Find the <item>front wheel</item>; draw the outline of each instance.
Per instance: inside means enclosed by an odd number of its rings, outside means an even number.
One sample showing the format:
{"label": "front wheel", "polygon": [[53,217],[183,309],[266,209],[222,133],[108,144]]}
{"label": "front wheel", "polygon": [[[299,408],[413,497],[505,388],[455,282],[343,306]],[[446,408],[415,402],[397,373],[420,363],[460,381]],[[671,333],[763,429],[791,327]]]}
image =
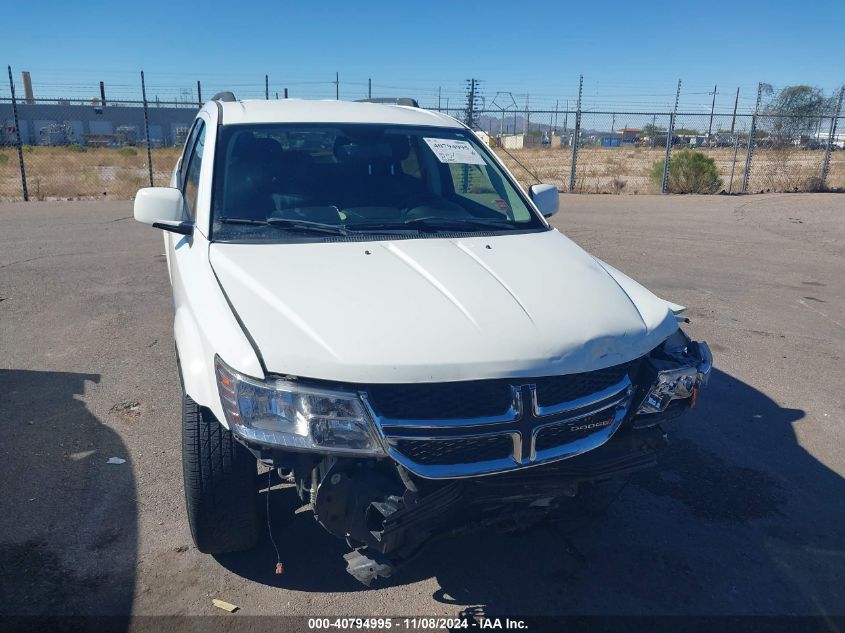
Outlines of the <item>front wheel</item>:
{"label": "front wheel", "polygon": [[247,449],[236,441],[231,432],[221,425],[210,411],[198,405],[188,396],[183,394],[182,421],[182,454],[184,485],[188,520],[194,543],[199,551],[209,554],[220,554],[251,549],[258,542],[260,523],[257,502],[258,487],[256,459]]}

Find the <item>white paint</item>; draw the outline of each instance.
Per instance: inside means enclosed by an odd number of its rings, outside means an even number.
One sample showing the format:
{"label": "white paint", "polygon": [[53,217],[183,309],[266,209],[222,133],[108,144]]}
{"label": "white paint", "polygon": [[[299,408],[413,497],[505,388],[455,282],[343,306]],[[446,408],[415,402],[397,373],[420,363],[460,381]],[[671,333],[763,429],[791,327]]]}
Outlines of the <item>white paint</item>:
{"label": "white paint", "polygon": [[608,272],[597,261],[557,231],[460,239],[435,238],[363,243],[255,244],[211,244],[210,263],[270,372],[349,382],[431,382],[583,372],[625,362],[649,352],[679,327],[667,303],[617,271]]}
{"label": "white paint", "polygon": [[[166,232],[164,238],[175,306],[174,331],[186,392],[225,424],[217,391],[213,363],[215,354],[244,375],[264,378],[262,364],[250,341],[251,336],[269,372],[345,382],[426,382],[573,373],[611,366],[644,355],[678,329],[670,305],[615,269],[598,261],[557,231],[460,239],[430,238],[391,241],[284,244],[210,244],[207,239],[213,160],[219,114],[217,104],[209,103],[197,115],[206,122],[205,154],[200,177],[195,231],[191,238]],[[276,122],[380,123],[436,126],[469,130],[446,115],[400,106],[323,101],[286,100],[221,103],[223,123]],[[494,155],[491,159],[514,181],[511,174]]]}

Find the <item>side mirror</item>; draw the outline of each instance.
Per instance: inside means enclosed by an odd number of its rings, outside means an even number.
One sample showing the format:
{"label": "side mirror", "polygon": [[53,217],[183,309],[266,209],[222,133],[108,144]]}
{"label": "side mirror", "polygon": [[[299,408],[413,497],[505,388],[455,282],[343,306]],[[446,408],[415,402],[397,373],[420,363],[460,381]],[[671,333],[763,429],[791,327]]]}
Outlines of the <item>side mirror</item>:
{"label": "side mirror", "polygon": [[185,208],[183,194],[179,189],[166,187],[141,188],[137,193],[134,203],[134,220],[165,230],[185,235],[191,235],[193,228],[192,223],[183,221]]}
{"label": "side mirror", "polygon": [[559,211],[559,195],[557,187],[550,184],[535,184],[530,187],[530,196],[535,205],[544,217],[551,217]]}

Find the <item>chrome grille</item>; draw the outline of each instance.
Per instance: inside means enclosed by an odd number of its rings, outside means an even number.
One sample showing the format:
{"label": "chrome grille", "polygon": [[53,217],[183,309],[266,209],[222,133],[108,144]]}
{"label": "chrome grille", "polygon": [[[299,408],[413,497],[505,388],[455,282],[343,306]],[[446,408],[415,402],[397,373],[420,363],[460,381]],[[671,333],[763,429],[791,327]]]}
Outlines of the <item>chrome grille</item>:
{"label": "chrome grille", "polygon": [[[634,390],[628,374],[632,363],[596,372],[521,381],[513,379],[425,385],[383,385],[372,388],[362,395],[385,441],[389,455],[412,472],[427,478],[455,478],[497,473],[574,456],[597,447],[607,441],[621,424],[628,411]],[[442,395],[445,405],[431,403]],[[400,401],[403,391],[409,395],[406,402]],[[507,400],[501,396],[504,387]]]}
{"label": "chrome grille", "polygon": [[535,450],[539,452],[551,449],[588,436],[606,426],[612,424],[613,414],[603,411],[579,419],[550,424],[540,428],[536,434],[535,443]]}
{"label": "chrome grille", "polygon": [[[444,383],[396,384],[372,384],[367,389],[370,404],[378,415],[398,419],[438,419],[483,417],[496,415],[506,411],[512,400],[511,389],[515,381],[507,379],[495,379]],[[595,371],[525,380],[536,385],[537,400],[539,405],[545,407],[589,396],[621,381],[634,367],[635,361]]]}
{"label": "chrome grille", "polygon": [[397,450],[418,464],[429,465],[469,464],[506,458],[513,453],[513,445],[511,437],[507,435],[492,435],[494,436],[465,437],[435,440],[418,440],[410,439],[398,440],[395,445]]}
{"label": "chrome grille", "polygon": [[406,419],[437,419],[482,417],[504,413],[511,403],[510,383],[505,380],[483,380],[451,383],[392,384],[372,385],[366,390],[372,406],[378,414],[389,418]]}
{"label": "chrome grille", "polygon": [[535,380],[538,404],[543,407],[552,406],[558,403],[566,402],[585,397],[609,387],[619,382],[626,374],[630,374],[636,362],[631,362],[595,371],[559,376],[542,377]]}

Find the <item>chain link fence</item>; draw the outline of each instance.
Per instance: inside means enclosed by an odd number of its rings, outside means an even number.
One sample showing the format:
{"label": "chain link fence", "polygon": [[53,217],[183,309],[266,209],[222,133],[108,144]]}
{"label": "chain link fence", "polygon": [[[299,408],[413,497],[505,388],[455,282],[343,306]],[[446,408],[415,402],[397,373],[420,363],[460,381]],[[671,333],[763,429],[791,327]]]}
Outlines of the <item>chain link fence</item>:
{"label": "chain link fence", "polygon": [[[575,193],[663,193],[664,163],[669,158],[667,192],[687,192],[672,166],[693,152],[712,160],[713,176],[695,193],[746,193],[845,190],[845,117],[821,116],[811,118],[745,114],[676,113],[671,141],[668,136],[673,113],[632,113],[582,112],[579,132],[568,126],[541,123],[542,118],[575,119],[576,111],[551,113],[539,112],[527,113],[538,125],[529,129],[525,111],[516,116],[516,134],[507,132],[511,123],[505,124],[503,136],[498,134],[501,118],[485,122],[483,111],[477,129],[523,186],[544,182],[557,185],[560,190]],[[774,130],[783,128],[785,123],[804,126],[813,130],[811,134],[777,135]],[[572,172],[573,155],[576,161],[576,171]]]}
{"label": "chain link fence", "polygon": [[[582,109],[580,97],[566,108],[538,108],[518,107],[512,93],[498,93],[479,108],[429,106],[463,121],[470,120],[478,135],[492,148],[524,187],[543,181],[557,186],[561,192],[631,194],[662,193],[740,193],[845,190],[845,113],[843,109],[843,88],[829,95],[805,86],[776,89],[761,83],[753,112],[730,111],[688,112],[678,109],[679,83],[675,109],[660,111]],[[199,81],[195,92],[177,100],[148,99],[142,82],[142,99],[109,100],[101,83],[99,99],[38,98],[17,94],[9,69],[9,94],[0,93],[0,200],[131,198],[140,187],[167,184],[202,97]],[[265,77],[264,98],[272,98]]]}
{"label": "chain link fence", "polygon": [[35,99],[20,101],[0,98],[0,123],[3,127],[0,139],[0,198],[33,200],[109,198],[124,199],[133,196],[139,187],[167,184],[197,109],[150,102],[145,109],[143,101],[73,103],[60,99]]}

